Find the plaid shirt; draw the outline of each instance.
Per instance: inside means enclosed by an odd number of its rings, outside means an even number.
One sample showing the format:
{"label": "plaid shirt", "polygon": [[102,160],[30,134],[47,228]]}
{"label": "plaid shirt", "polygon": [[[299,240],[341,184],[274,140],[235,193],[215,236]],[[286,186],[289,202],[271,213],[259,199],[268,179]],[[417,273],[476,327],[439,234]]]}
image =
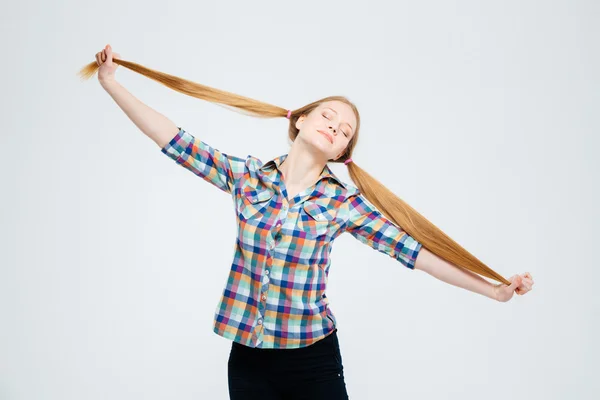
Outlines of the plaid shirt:
{"label": "plaid shirt", "polygon": [[246,159],[222,153],[179,127],[179,132],[160,150],[178,164],[230,195],[234,204],[238,226],[234,257],[225,289],[216,308],[213,325],[214,333],[247,346],[260,348],[287,349],[307,346],[332,333],[336,326],[336,318],[328,306],[329,302],[325,293],[330,264],[330,254],[333,240],[346,231],[363,243],[396,259],[406,267],[413,269],[421,244],[382,215],[355,187],[345,184],[325,165],[316,184],[289,199],[279,167],[288,154],[274,158],[265,164],[250,154]]}

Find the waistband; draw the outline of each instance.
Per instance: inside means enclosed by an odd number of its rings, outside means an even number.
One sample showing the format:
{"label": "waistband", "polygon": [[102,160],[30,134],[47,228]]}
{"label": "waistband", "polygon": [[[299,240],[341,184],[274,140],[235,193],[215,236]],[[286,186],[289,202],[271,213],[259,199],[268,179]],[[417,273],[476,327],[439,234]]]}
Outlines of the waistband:
{"label": "waistband", "polygon": [[243,350],[256,352],[267,353],[280,353],[294,351],[300,351],[309,349],[313,349],[321,346],[330,344],[334,339],[337,335],[338,328],[334,328],[334,330],[326,336],[311,344],[307,346],[296,348],[287,349],[285,348],[280,349],[266,348],[256,348],[245,345],[232,340],[232,347]]}

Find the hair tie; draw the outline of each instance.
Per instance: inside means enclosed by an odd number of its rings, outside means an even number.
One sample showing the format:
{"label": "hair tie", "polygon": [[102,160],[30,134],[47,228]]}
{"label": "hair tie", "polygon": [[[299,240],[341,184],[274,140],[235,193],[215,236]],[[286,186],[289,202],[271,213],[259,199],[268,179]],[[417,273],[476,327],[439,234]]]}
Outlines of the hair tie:
{"label": "hair tie", "polygon": [[286,118],[290,119],[291,114],[292,112],[292,110],[288,110]]}
{"label": "hair tie", "polygon": [[347,159],[344,163],[346,165],[351,162],[352,162],[352,158]]}

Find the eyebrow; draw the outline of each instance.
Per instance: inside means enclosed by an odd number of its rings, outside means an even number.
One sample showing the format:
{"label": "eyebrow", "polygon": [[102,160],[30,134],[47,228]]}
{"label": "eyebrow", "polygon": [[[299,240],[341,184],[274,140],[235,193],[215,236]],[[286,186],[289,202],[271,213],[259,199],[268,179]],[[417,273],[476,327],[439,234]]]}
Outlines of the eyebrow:
{"label": "eyebrow", "polygon": [[[354,134],[354,128],[347,122],[344,123],[347,124],[351,129]],[[324,107],[327,108],[331,110],[337,114],[339,113],[335,110],[329,107]]]}

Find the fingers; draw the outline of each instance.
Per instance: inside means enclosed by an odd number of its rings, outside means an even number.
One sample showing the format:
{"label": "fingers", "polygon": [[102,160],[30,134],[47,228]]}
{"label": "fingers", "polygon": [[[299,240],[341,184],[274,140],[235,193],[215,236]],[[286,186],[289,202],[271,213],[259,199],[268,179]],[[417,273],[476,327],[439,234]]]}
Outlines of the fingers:
{"label": "fingers", "polygon": [[95,59],[96,57],[96,63],[100,66],[102,65],[105,60],[103,53],[103,51],[99,51],[101,52],[96,53]]}
{"label": "fingers", "polygon": [[524,290],[523,290],[519,288],[518,287],[515,291],[516,294],[518,295],[522,295],[526,293],[528,291]]}
{"label": "fingers", "polygon": [[534,283],[533,279],[530,273],[528,272],[525,273],[521,275],[523,277],[522,281],[524,286],[526,286],[529,290],[531,287]]}
{"label": "fingers", "polygon": [[[108,61],[108,65],[110,65],[112,61],[113,56],[112,49],[109,44],[107,46],[95,55],[96,61],[96,62],[100,67],[103,63]],[[115,55],[117,54],[116,52]]]}
{"label": "fingers", "polygon": [[523,287],[519,287],[514,291],[519,295],[523,295],[529,292],[532,289],[521,288]]}
{"label": "fingers", "polygon": [[112,62],[112,49],[110,45],[107,45],[105,49],[105,51],[106,57],[109,62]]}
{"label": "fingers", "polygon": [[515,292],[519,295],[523,295],[532,290],[532,287],[534,283],[529,273],[526,273],[521,276],[521,283],[516,287]]}
{"label": "fingers", "polygon": [[528,272],[527,272],[522,275],[524,279],[525,278],[530,279],[533,283],[533,279],[530,273]]}
{"label": "fingers", "polygon": [[533,279],[530,273],[528,272],[527,272],[519,276],[523,277],[522,278],[522,283],[520,287],[521,290],[525,289],[527,291],[531,290],[534,283]]}
{"label": "fingers", "polygon": [[510,288],[513,290],[517,288],[521,283],[522,279],[520,275],[516,275],[510,278],[511,283]]}

